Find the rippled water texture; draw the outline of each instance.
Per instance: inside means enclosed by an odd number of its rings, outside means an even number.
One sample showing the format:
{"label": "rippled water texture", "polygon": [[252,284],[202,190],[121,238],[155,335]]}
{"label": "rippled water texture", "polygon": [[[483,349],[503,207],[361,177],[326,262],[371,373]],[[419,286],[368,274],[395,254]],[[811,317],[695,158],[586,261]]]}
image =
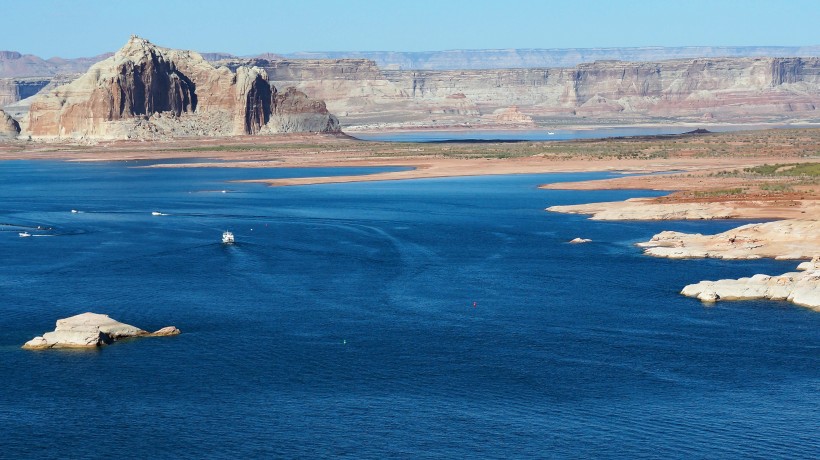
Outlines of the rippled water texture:
{"label": "rippled water texture", "polygon": [[[277,188],[224,182],[231,178],[331,174],[331,170],[135,169],[132,163],[74,164],[0,161],[0,458],[205,458],[209,457],[282,458],[554,458],[817,458],[820,403],[820,313],[778,302],[722,302],[711,308],[677,294],[682,286],[695,281],[792,270],[796,262],[691,260],[675,261],[645,257],[632,244],[664,229],[704,232],[723,231],[738,222],[598,222],[542,211],[549,205],[628,198],[645,192],[569,192],[538,190],[537,184],[594,177],[588,174],[532,175],[384,182]],[[53,328],[55,319],[92,310],[150,330],[173,324],[183,331],[182,336],[118,343],[95,352],[21,351],[22,342]],[[225,229],[233,230],[238,244],[224,247],[218,240]],[[567,245],[573,237],[592,238],[590,245]],[[36,236],[18,238],[22,228]]]}

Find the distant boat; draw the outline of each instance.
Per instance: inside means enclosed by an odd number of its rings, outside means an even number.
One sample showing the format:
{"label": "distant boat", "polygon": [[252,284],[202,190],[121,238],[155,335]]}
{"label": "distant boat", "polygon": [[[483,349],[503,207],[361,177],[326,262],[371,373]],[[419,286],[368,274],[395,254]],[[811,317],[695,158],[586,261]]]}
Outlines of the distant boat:
{"label": "distant boat", "polygon": [[550,131],[546,134],[551,135],[555,135],[555,133]]}
{"label": "distant boat", "polygon": [[79,213],[79,211],[75,209],[73,209],[72,208],[71,213]]}
{"label": "distant boat", "polygon": [[227,244],[234,244],[235,241],[233,233],[229,231],[225,231],[222,235],[222,243]]}
{"label": "distant boat", "polygon": [[19,236],[22,237],[31,237],[31,234],[25,231],[21,232],[19,232]]}
{"label": "distant boat", "polygon": [[160,216],[164,215],[162,213],[157,211],[154,211],[150,214],[153,216]]}

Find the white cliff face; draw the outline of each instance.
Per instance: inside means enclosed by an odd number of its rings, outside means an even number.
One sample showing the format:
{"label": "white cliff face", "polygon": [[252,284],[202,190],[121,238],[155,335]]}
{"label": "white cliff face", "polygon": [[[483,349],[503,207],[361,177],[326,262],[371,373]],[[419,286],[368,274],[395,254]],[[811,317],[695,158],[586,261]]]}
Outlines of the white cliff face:
{"label": "white cliff face", "polygon": [[108,344],[123,338],[174,335],[179,334],[179,330],[171,326],[162,329],[153,334],[131,325],[119,322],[106,315],[88,312],[57,321],[55,330],[34,338],[23,345],[24,349],[73,348],[93,348]]}
{"label": "white cliff face", "polygon": [[361,59],[293,60],[252,60],[254,64],[266,69],[273,83],[294,87],[325,100],[330,110],[339,115],[345,125],[371,124],[378,117],[382,123],[408,123],[421,120],[445,120],[451,123],[494,123],[497,110],[516,106],[525,117],[637,121],[671,117],[691,121],[725,121],[779,119],[812,119],[820,117],[820,57],[800,58],[701,58],[648,62],[601,61],[579,64],[574,67],[502,68],[459,70],[407,70],[379,69],[374,62]]}

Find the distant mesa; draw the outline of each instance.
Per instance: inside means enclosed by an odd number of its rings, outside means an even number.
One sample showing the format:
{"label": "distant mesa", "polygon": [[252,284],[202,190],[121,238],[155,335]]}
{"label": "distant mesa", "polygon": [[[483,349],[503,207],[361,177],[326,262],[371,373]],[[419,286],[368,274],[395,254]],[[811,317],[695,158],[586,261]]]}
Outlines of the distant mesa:
{"label": "distant mesa", "polygon": [[140,337],[155,337],[177,335],[181,333],[178,328],[171,326],[165,327],[153,333],[148,332],[137,327],[114,320],[107,315],[88,312],[63,319],[57,321],[55,330],[34,338],[24,344],[22,348],[35,350],[55,348],[96,348],[122,339]]}
{"label": "distant mesa", "polygon": [[338,120],[328,112],[323,102],[314,100],[294,88],[281,93],[269,84],[267,73],[258,67],[239,66],[234,72],[226,67],[215,67],[196,52],[161,48],[140,37],[132,36],[128,43],[112,56],[94,65],[84,74],[72,82],[38,94],[32,98],[28,116],[22,126],[23,132],[39,139],[158,139],[192,136],[264,135],[285,132],[311,132],[340,133]]}
{"label": "distant mesa", "polygon": [[[521,112],[517,106],[512,106],[507,108],[495,110],[493,114],[496,123],[503,124],[512,124],[514,125],[519,124],[530,125],[534,124],[533,118]],[[463,98],[467,97],[462,93],[460,93]]]}
{"label": "distant mesa", "polygon": [[84,72],[93,64],[111,56],[113,53],[108,53],[97,56],[72,59],[64,59],[57,57],[45,59],[29,54],[23,54],[13,51],[0,51],[0,78],[29,77],[41,77],[54,76],[58,74],[70,74]]}

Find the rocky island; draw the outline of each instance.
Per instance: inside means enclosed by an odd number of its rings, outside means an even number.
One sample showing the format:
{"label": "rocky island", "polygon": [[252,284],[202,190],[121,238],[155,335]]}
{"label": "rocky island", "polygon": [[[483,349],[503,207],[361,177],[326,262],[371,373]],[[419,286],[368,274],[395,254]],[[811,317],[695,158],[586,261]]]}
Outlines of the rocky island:
{"label": "rocky island", "polygon": [[176,335],[180,334],[180,330],[172,326],[165,327],[152,333],[128,324],[122,323],[111,318],[107,315],[88,312],[57,321],[55,330],[34,338],[25,343],[21,348],[35,350],[58,348],[95,348],[109,344],[122,339],[142,337],[155,337]]}

